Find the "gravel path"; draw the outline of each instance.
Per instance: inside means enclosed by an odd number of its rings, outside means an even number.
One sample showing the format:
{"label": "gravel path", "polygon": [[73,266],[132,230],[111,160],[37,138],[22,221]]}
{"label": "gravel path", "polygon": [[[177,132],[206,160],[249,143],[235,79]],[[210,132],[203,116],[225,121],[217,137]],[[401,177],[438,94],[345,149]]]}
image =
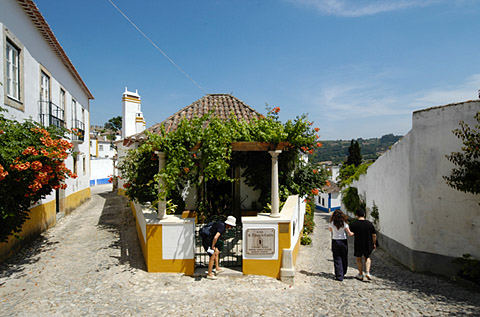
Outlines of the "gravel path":
{"label": "gravel path", "polygon": [[332,258],[330,248],[330,235],[327,229],[328,215],[319,213],[315,215],[317,225],[310,246],[301,246],[296,268],[295,285],[291,287],[275,279],[261,276],[224,277],[214,281],[203,278],[164,273],[147,273],[135,229],[134,219],[125,199],[111,192],[111,185],[101,185],[92,188],[92,199],[69,215],[61,219],[58,224],[6,262],[0,265],[0,316],[116,316],[120,315],[133,316],[213,316],[321,316],[348,315],[357,316],[363,314],[386,316],[480,315],[480,294],[462,288],[443,278],[411,272],[398,264],[381,250],[375,251],[372,260],[373,282],[362,282],[354,279],[356,272],[352,246],[350,246],[349,270],[344,282],[334,281]]}

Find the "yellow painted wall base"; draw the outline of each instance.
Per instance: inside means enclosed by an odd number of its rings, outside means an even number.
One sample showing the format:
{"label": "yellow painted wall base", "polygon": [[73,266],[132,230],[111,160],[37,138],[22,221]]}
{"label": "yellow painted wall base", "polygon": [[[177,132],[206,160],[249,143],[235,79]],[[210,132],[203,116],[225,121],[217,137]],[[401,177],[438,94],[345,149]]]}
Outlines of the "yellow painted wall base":
{"label": "yellow painted wall base", "polygon": [[91,198],[91,191],[90,187],[84,189],[71,194],[70,195],[66,197],[65,209],[65,213],[68,214],[78,207]]}
{"label": "yellow painted wall base", "polygon": [[[136,218],[136,225],[137,233],[141,246],[148,273],[149,272],[178,273],[183,273],[187,275],[193,276],[195,269],[195,259],[163,259],[162,254],[163,254],[162,243],[162,225],[157,224],[153,225],[146,225],[146,243],[145,241],[138,221]],[[132,202],[131,207],[135,215],[135,208]]]}
{"label": "yellow painted wall base", "polygon": [[263,260],[243,259],[243,275],[259,275],[268,276],[274,278],[280,278],[281,260]]}
{"label": "yellow painted wall base", "polygon": [[[23,224],[21,232],[18,235],[23,239],[19,240],[12,236],[11,235],[6,243],[0,243],[0,261],[3,261],[9,257],[27,241],[32,239],[56,224],[56,201],[54,200],[44,204],[31,208],[29,214],[30,219],[29,219]],[[67,196],[65,200],[66,204],[66,210],[71,211],[79,206],[91,197],[90,187]]]}

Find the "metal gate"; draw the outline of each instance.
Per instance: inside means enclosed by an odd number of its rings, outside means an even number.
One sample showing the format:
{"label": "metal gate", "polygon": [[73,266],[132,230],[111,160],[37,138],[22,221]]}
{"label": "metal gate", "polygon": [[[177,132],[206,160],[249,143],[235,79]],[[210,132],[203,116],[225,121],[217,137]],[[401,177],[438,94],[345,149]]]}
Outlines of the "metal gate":
{"label": "metal gate", "polygon": [[[220,252],[219,265],[222,267],[242,267],[242,225],[238,225],[227,230],[221,237],[221,238],[224,243],[224,249]],[[209,257],[202,245],[202,239],[199,234],[200,229],[206,224],[196,224],[195,229],[195,267],[208,267]]]}

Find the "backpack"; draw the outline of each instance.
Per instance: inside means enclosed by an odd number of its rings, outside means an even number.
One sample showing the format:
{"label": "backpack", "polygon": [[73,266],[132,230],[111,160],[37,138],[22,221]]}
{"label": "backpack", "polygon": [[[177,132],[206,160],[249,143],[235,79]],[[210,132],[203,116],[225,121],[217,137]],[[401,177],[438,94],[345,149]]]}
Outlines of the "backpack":
{"label": "backpack", "polygon": [[207,224],[200,229],[199,233],[202,238],[205,238],[211,235],[211,228],[217,223],[214,221]]}

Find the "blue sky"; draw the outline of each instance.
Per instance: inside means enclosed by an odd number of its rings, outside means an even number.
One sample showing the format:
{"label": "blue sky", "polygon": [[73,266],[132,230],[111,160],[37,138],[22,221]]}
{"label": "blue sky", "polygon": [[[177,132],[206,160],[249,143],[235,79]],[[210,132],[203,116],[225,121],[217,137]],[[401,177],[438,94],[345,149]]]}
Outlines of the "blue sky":
{"label": "blue sky", "polygon": [[203,89],[199,88],[174,66],[141,35],[107,0],[58,1],[34,0],[73,63],[95,97],[90,106],[92,124],[101,125],[122,112],[121,96],[126,86],[133,91],[137,89],[142,98],[142,108],[148,127],[162,120],[208,93],[231,93],[260,112],[265,112],[265,105],[281,107],[280,118],[284,121],[305,113],[319,130],[322,140],[380,137],[389,133],[405,135],[411,128],[411,115],[415,110],[478,98],[480,85],[480,0],[175,0],[112,0],[140,29]]}

